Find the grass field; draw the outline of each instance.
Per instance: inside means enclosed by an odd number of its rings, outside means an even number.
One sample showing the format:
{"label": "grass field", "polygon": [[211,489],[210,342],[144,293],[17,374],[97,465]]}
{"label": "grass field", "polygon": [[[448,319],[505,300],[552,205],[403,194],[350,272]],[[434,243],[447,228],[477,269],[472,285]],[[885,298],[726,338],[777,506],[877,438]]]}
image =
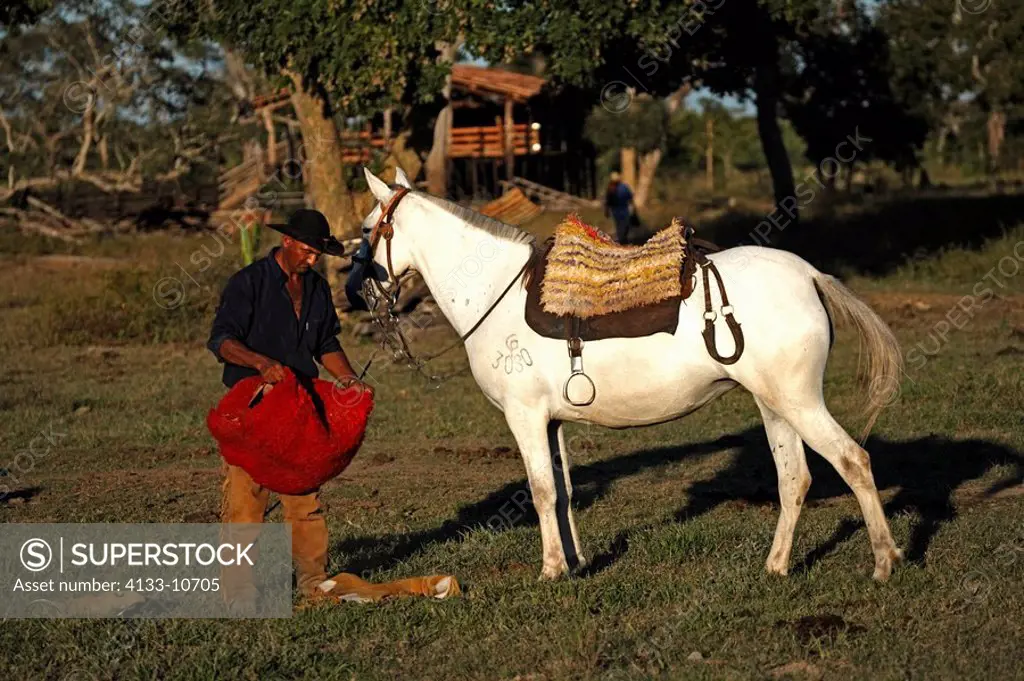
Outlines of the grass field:
{"label": "grass field", "polygon": [[[379,580],[439,572],[458,575],[466,594],[450,601],[412,600],[312,608],[280,621],[0,621],[0,668],[9,679],[448,679],[846,679],[1024,679],[1024,259],[1024,228],[968,248],[929,249],[880,273],[854,275],[849,282],[892,324],[909,359],[899,400],[884,412],[867,446],[895,537],[909,558],[885,585],[872,582],[869,542],[855,499],[819,456],[809,455],[814,481],[798,528],[790,577],[769,576],[763,569],[779,512],[774,468],[752,398],[738,389],[681,422],[620,432],[572,424],[574,505],[590,569],[573,579],[539,583],[540,543],[534,512],[515,505],[526,485],[521,459],[500,415],[464,373],[435,390],[398,366],[372,370],[378,402],[365,446],[349,469],[325,488],[333,570],[349,570]],[[75,252],[93,260],[53,257],[54,245],[3,235],[0,275],[0,465],[13,492],[0,505],[2,522],[216,522],[220,460],[204,425],[205,412],[222,394],[216,362],[202,345],[220,284],[235,265],[233,250],[199,273],[189,258],[212,237],[156,235],[91,245]],[[830,408],[854,431],[860,398],[854,383],[857,342],[841,329],[825,386]],[[191,275],[184,304],[169,311],[154,303],[153,288],[166,277],[178,277],[179,263]],[[964,320],[955,305],[985,280],[996,292]],[[61,434],[44,457],[17,458],[39,431]],[[349,336],[342,340],[353,359],[366,360],[373,346]],[[449,337],[439,330],[413,340],[427,349]],[[466,361],[454,353],[446,368],[459,369]]]}

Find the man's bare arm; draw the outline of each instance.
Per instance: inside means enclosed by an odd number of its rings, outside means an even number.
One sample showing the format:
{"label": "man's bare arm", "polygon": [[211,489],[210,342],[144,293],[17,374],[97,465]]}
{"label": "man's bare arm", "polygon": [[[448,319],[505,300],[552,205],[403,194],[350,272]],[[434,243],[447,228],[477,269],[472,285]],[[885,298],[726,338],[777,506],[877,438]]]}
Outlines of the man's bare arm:
{"label": "man's bare arm", "polygon": [[263,379],[269,383],[275,383],[285,378],[285,369],[279,362],[256,352],[250,349],[240,341],[233,339],[225,339],[219,347],[219,355],[226,362],[255,369],[260,372]]}

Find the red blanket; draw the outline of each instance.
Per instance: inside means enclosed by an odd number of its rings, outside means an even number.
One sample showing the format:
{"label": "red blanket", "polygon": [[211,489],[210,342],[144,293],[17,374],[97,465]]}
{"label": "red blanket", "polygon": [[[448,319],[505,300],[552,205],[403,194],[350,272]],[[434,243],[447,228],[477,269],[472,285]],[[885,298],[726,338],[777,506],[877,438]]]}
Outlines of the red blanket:
{"label": "red blanket", "polygon": [[240,380],[207,415],[207,427],[219,444],[222,456],[230,464],[241,467],[259,484],[277,493],[298,494],[310,492],[341,473],[350,463],[362,443],[368,418],[373,408],[373,395],[359,384],[342,390],[330,382],[317,379],[312,382],[312,392],[289,371],[286,379],[276,384],[252,407],[247,406],[263,381],[259,376]]}

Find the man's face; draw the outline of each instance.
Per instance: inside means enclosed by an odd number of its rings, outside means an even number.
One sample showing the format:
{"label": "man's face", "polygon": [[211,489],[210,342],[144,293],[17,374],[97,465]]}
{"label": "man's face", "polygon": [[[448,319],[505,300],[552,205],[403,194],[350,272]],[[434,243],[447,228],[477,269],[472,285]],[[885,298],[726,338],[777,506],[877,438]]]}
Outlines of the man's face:
{"label": "man's face", "polygon": [[282,240],[282,250],[284,259],[289,271],[297,273],[304,273],[314,266],[322,254],[322,252],[308,245],[298,241],[290,237],[285,236]]}

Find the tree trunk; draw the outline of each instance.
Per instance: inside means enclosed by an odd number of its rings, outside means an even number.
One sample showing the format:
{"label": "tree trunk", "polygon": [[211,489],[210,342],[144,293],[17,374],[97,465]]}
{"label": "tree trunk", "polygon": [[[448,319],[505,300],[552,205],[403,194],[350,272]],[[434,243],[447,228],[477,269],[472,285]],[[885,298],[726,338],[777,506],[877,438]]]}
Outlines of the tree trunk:
{"label": "tree trunk", "polygon": [[644,208],[648,200],[653,183],[654,178],[663,153],[661,149],[659,148],[643,155],[639,163],[639,169],[636,189],[634,197],[635,206],[639,209]]}
{"label": "tree trunk", "polygon": [[992,110],[989,115],[986,126],[988,151],[988,171],[993,173],[998,171],[1000,167],[1000,160],[1001,148],[1005,137],[1006,115],[1003,111]]}
{"label": "tree trunk", "polygon": [[504,103],[504,113],[502,122],[504,155],[505,157],[505,167],[506,181],[512,182],[514,175],[514,148],[513,109],[514,103],[510,98],[506,97]]}
{"label": "tree trunk", "polygon": [[412,182],[416,180],[423,166],[423,162],[415,150],[407,146],[411,131],[406,130],[394,137],[390,145],[389,154],[385,161],[385,165],[393,170],[398,167],[402,168]]}
{"label": "tree trunk", "polygon": [[714,121],[709,115],[705,122],[706,141],[705,158],[707,188],[709,193],[713,193],[715,188],[714,185]]}
{"label": "tree trunk", "polygon": [[102,170],[107,171],[109,168],[109,156],[108,137],[105,135],[100,138],[97,149],[100,157],[101,165]]}
{"label": "tree trunk", "polygon": [[[426,176],[428,192],[436,196],[445,197],[448,193],[447,181],[448,157],[448,145],[453,119],[453,110],[450,103],[451,91],[451,76],[449,73],[442,91],[442,95],[448,104],[439,112],[434,126],[433,143],[426,162]],[[438,61],[453,64],[455,59],[458,45],[454,43],[443,43],[438,45],[439,51]]]}
{"label": "tree trunk", "polygon": [[266,130],[268,139],[267,164],[270,168],[277,168],[279,161],[277,157],[277,144],[276,131],[272,117],[272,113],[269,107],[263,110],[264,126]]}
{"label": "tree trunk", "polygon": [[[331,117],[324,97],[319,91],[306,88],[298,74],[288,73],[294,84],[292,103],[300,125],[304,150],[303,158],[304,162],[303,176],[308,179],[308,189],[316,209],[323,213],[330,224],[332,233],[339,238],[346,238],[358,235],[360,223],[355,213],[355,203],[344,176],[342,158],[342,149],[336,125]],[[327,256],[327,279],[335,290],[339,284],[337,260]]]}
{"label": "tree trunk", "polygon": [[620,151],[621,180],[633,190],[637,189],[636,178],[636,150],[632,147],[623,147]]}
{"label": "tree trunk", "polygon": [[[778,122],[779,77],[777,47],[769,63],[764,63],[758,67],[755,76],[755,89],[758,132],[772,179],[775,201],[777,205],[788,197],[795,196],[795,186],[791,164],[784,144],[782,132]],[[794,213],[793,222],[799,218]],[[797,211],[795,206],[789,210]]]}

